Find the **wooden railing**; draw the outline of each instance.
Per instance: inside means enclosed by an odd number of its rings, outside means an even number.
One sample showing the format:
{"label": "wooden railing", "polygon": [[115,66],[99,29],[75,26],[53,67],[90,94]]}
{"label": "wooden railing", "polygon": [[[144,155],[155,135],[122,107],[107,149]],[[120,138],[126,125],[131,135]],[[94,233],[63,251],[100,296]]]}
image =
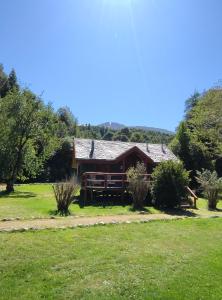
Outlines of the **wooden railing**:
{"label": "wooden railing", "polygon": [[193,199],[193,207],[196,208],[197,208],[197,203],[195,202],[199,199],[198,198],[194,192],[187,186],[186,187],[186,188],[188,192]]}
{"label": "wooden railing", "polygon": [[[112,173],[92,172],[87,172],[82,175],[82,189],[97,190],[122,190],[127,188],[128,184],[127,178],[127,174],[125,173]],[[146,181],[150,181],[152,175],[148,174],[141,174],[141,176],[143,176]]]}

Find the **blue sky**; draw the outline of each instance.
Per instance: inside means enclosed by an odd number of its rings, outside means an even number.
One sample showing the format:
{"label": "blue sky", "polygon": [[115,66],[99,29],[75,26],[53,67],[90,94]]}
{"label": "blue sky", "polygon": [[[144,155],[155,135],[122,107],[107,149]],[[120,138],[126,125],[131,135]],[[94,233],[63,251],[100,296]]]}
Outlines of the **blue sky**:
{"label": "blue sky", "polygon": [[114,121],[130,125],[144,125],[165,128],[173,131],[183,116],[184,102],[196,89],[202,91],[211,87],[222,78],[222,61],[221,57],[222,49],[222,0],[216,0],[32,0],[0,0],[0,60],[8,73],[12,67],[16,69],[18,78],[23,85],[29,87],[38,94],[43,93],[43,100],[52,102],[56,109],[65,105],[69,106],[80,123],[86,123],[97,124],[106,121]]}

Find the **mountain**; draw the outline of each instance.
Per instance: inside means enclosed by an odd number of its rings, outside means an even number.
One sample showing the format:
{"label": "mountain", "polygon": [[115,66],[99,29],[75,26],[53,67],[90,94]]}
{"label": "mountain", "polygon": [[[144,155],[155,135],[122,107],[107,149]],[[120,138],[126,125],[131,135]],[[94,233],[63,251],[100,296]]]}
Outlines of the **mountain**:
{"label": "mountain", "polygon": [[174,132],[164,129],[152,127],[142,126],[127,126],[123,124],[114,122],[107,122],[97,125],[99,127],[104,127],[109,128],[113,130],[120,130],[126,127],[131,128],[138,129],[146,131],[151,131],[158,132],[166,134],[174,134]]}

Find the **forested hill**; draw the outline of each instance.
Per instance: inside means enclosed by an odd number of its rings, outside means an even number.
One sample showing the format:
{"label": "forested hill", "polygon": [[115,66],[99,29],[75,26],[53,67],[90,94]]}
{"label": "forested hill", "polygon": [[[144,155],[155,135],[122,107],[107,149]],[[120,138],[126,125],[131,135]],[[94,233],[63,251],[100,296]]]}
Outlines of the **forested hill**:
{"label": "forested hill", "polygon": [[77,136],[83,138],[87,138],[107,140],[111,140],[127,142],[141,142],[156,143],[160,143],[169,144],[172,139],[175,136],[171,133],[165,133],[157,131],[148,130],[144,130],[139,128],[132,128],[124,127],[121,129],[114,128],[116,129],[109,128],[105,126],[92,126],[90,124],[78,126],[78,131]]}
{"label": "forested hill", "polygon": [[146,131],[154,132],[158,132],[168,134],[174,134],[174,132],[170,131],[165,129],[152,127],[144,126],[127,126],[123,124],[115,122],[107,122],[97,125],[100,127],[104,127],[115,130],[120,130],[127,127],[131,129],[140,129]]}

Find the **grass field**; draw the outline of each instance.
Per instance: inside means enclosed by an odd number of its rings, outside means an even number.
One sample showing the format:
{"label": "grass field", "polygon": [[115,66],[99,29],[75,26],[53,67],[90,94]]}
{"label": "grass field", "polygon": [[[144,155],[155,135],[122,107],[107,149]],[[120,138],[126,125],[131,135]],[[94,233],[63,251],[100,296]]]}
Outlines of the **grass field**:
{"label": "grass field", "polygon": [[[22,185],[16,186],[16,191],[10,195],[6,195],[3,193],[0,194],[0,219],[18,217],[22,218],[41,217],[48,217],[54,214],[56,206],[51,184],[29,184],[27,185]],[[70,208],[72,215],[85,216],[107,215],[126,214],[131,214],[136,213],[131,211],[131,207],[128,205],[124,206],[116,205],[110,206],[108,205],[104,207],[102,206],[88,206],[81,209],[78,204],[72,204]],[[203,214],[208,214],[206,207],[207,203],[204,199],[198,201],[198,213]],[[160,213],[160,211],[152,207],[145,207],[149,213]],[[220,201],[217,208],[222,208],[222,201]]]}
{"label": "grass field", "polygon": [[[22,185],[16,186],[15,192],[9,195],[5,195],[3,192],[0,196],[0,219],[4,218],[17,217],[27,218],[36,217],[48,217],[54,214],[56,208],[56,204],[51,185],[49,184],[29,184],[27,185]],[[111,206],[107,205],[105,208],[102,206],[87,206],[81,209],[78,204],[73,204],[70,206],[70,210],[73,215],[91,216],[100,215],[132,214],[131,208],[129,205],[123,206],[116,205]],[[151,207],[147,209],[151,214],[159,211]]]}
{"label": "grass field", "polygon": [[222,299],[221,281],[222,275],[222,219],[187,219],[174,221],[159,221],[143,224],[110,225],[97,227],[62,230],[47,230],[34,232],[14,233],[0,233],[0,300],[13,299],[111,299],[190,299],[213,299],[217,300]]}

